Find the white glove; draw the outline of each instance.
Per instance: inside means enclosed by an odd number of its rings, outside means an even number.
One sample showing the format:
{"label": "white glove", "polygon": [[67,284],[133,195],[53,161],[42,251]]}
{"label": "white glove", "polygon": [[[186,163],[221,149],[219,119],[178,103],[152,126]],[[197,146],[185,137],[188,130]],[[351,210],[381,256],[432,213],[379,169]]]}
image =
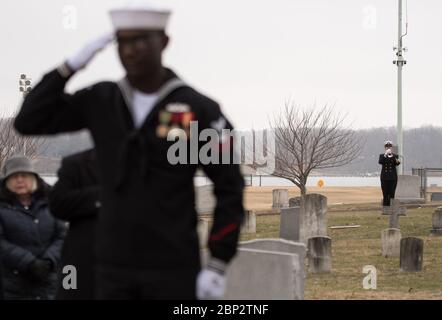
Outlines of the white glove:
{"label": "white glove", "polygon": [[385,152],[384,156],[387,157],[387,156],[391,157],[392,155],[392,150],[391,149],[387,149]]}
{"label": "white glove", "polygon": [[71,70],[75,72],[85,67],[92,59],[96,54],[107,46],[114,38],[116,34],[112,33],[108,33],[93,41],[89,43],[74,55],[67,59],[66,63]]}
{"label": "white glove", "polygon": [[224,296],[225,290],[225,278],[224,274],[213,270],[209,267],[202,269],[198,275],[197,280],[196,289],[197,298],[200,300],[207,300],[220,299]]}

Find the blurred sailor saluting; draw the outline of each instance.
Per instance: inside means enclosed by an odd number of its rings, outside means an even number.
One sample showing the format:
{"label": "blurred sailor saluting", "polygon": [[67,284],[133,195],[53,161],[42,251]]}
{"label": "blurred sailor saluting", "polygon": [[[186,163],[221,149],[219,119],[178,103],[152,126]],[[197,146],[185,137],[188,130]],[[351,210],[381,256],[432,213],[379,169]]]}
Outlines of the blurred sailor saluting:
{"label": "blurred sailor saluting", "polygon": [[391,141],[388,140],[384,142],[384,147],[385,151],[384,154],[380,154],[378,164],[382,165],[381,176],[380,174],[382,192],[383,194],[383,206],[390,206],[390,200],[395,198],[395,192],[397,184],[398,177],[396,168],[400,163],[398,155],[393,153],[392,149],[393,145]]}
{"label": "blurred sailor saluting", "polygon": [[[96,54],[114,39],[114,34],[106,35],[91,43],[56,69],[46,74],[41,81],[27,96],[15,121],[16,130],[24,134],[52,134],[89,128],[95,143],[101,183],[102,206],[97,223],[96,243],[97,275],[97,297],[107,299],[174,299],[219,298],[223,295],[225,283],[224,272],[227,264],[235,254],[244,212],[242,202],[244,182],[238,165],[195,162],[172,164],[168,159],[168,150],[176,141],[168,141],[167,136],[178,128],[188,133],[191,121],[198,121],[198,134],[206,128],[232,129],[216,102],[198,92],[180,79],[173,71],[163,66],[162,55],[170,40],[165,31],[171,11],[148,6],[112,10],[110,14],[114,26],[120,60],[127,74],[120,82],[101,82],[72,94],[64,93],[65,85],[73,75],[88,64]],[[208,244],[211,256],[207,267],[200,271],[199,243],[196,229],[197,217],[195,207],[193,177],[199,166],[213,182],[217,205],[214,212],[214,221]],[[221,144],[217,156],[221,159],[225,150],[232,151]]]}

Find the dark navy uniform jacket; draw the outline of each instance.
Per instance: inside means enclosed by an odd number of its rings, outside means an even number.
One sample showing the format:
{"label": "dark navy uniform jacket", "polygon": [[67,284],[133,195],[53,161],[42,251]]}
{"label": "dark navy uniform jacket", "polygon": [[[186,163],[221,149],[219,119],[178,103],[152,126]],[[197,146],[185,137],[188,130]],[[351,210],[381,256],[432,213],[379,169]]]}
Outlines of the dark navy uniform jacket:
{"label": "dark navy uniform jacket", "polygon": [[197,215],[195,207],[193,178],[198,167],[202,168],[213,182],[217,203],[214,213],[214,222],[209,241],[209,248],[213,257],[228,262],[235,254],[244,212],[242,201],[244,182],[238,164],[171,164],[167,158],[168,149],[176,142],[166,140],[166,134],[174,128],[187,128],[190,119],[198,121],[198,130],[214,127],[232,128],[221,112],[217,103],[185,84],[171,70],[167,70],[168,80],[159,91],[157,102],[139,129],[134,126],[132,112],[133,91],[126,78],[119,82],[101,82],[72,94],[66,94],[64,90],[67,80],[55,69],[45,75],[41,81],[27,96],[15,121],[15,127],[20,133],[30,135],[56,134],[62,132],[76,131],[85,128],[89,129],[95,143],[102,189],[102,206],[97,224],[97,258],[99,263],[125,267],[168,268],[199,268],[199,244],[197,234]]}
{"label": "dark navy uniform jacket", "polygon": [[399,156],[395,154],[394,153],[392,157],[385,156],[384,154],[380,154],[379,158],[379,162],[382,166],[381,176],[381,180],[398,180],[396,166],[400,165]]}

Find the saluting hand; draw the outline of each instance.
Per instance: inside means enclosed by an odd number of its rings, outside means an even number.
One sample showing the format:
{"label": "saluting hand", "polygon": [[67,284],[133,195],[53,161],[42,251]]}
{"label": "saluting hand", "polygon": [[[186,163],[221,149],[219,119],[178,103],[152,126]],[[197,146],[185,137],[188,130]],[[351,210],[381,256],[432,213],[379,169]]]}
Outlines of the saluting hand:
{"label": "saluting hand", "polygon": [[84,68],[93,58],[96,54],[107,46],[114,39],[115,35],[112,31],[112,33],[108,33],[100,37],[89,43],[74,55],[67,59],[66,63],[71,70],[75,72],[79,70]]}

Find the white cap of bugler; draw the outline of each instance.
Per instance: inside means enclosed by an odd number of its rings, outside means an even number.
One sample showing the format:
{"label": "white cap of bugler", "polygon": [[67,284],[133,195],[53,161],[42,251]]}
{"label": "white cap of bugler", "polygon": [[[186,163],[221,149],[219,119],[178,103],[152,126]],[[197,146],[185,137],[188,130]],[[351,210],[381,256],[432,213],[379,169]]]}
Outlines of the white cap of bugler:
{"label": "white cap of bugler", "polygon": [[158,5],[152,2],[145,3],[133,3],[121,8],[114,9],[110,10],[111,19],[115,30],[131,30],[135,29],[156,30],[165,30],[167,26],[171,13],[170,9]]}

